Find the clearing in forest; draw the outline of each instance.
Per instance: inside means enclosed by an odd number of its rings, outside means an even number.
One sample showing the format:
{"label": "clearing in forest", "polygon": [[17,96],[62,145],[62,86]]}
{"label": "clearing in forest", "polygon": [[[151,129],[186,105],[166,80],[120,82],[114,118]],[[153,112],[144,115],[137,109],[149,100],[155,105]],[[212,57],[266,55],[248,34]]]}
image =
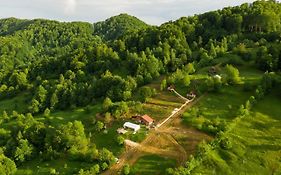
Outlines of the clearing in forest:
{"label": "clearing in forest", "polygon": [[[182,125],[180,115],[186,110],[199,101],[202,97],[197,99],[183,107],[183,109],[179,111],[160,127],[158,127],[150,131],[146,138],[139,144],[130,144],[126,147],[126,151],[119,157],[119,162],[111,167],[110,169],[102,174],[115,174],[126,164],[136,167],[138,167],[139,162],[145,162],[149,163],[142,166],[147,166],[151,161],[142,161],[143,157],[151,155],[156,155],[161,157],[158,159],[170,161],[174,160],[178,166],[183,165],[191,154],[194,153],[197,144],[198,144],[203,140],[210,140],[211,137],[193,128]],[[149,115],[156,119],[156,124],[160,123],[170,116],[172,112],[175,108],[179,108],[186,102],[173,93],[166,91],[162,91],[154,97],[149,99],[144,105],[144,113]],[[143,172],[135,170],[134,173],[139,174]],[[153,172],[153,169],[150,170]]]}

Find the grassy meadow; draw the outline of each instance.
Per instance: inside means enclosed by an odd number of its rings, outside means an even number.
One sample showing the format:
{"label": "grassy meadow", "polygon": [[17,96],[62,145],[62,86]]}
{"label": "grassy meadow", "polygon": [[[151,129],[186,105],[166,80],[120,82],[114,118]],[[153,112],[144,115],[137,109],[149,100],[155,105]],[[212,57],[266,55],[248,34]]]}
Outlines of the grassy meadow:
{"label": "grassy meadow", "polygon": [[250,117],[247,117],[238,122],[235,128],[228,133],[227,136],[230,140],[233,146],[228,150],[223,150],[218,148],[210,152],[204,159],[203,163],[195,169],[194,174],[198,173],[207,174],[253,174],[251,175],[260,174],[281,174],[281,130],[280,126],[281,118],[280,114],[281,112],[280,105],[281,107],[281,95],[277,88],[276,90],[267,96],[256,105],[252,111]]}

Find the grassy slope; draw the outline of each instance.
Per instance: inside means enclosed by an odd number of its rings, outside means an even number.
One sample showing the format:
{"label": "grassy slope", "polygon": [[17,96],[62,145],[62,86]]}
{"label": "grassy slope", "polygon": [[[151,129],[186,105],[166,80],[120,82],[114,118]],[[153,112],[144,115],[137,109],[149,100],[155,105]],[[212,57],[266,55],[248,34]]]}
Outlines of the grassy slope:
{"label": "grassy slope", "polygon": [[221,92],[217,93],[209,93],[206,97],[206,98],[199,102],[197,106],[200,110],[205,118],[211,119],[220,118],[224,119],[229,120],[233,119],[236,115],[238,109],[240,105],[244,103],[252,94],[253,93],[243,91],[243,88],[240,86],[233,86],[235,87],[229,86],[225,86],[227,87],[222,88]]}
{"label": "grassy slope", "polygon": [[172,159],[169,159],[164,157],[160,157],[156,155],[147,155],[142,157],[133,165],[131,174],[136,175],[161,175],[165,174],[167,168],[170,168],[176,166],[176,161]]}
{"label": "grassy slope", "polygon": [[281,130],[280,125],[281,119],[280,115],[281,111],[280,107],[281,105],[281,97],[280,92],[276,91],[269,95],[255,106],[250,117],[242,119],[232,131],[227,135],[231,140],[233,145],[231,149],[226,151],[225,150],[217,149],[211,152],[206,159],[194,172],[194,174],[198,173],[207,174],[272,174],[281,174]]}
{"label": "grassy slope", "polygon": [[[243,91],[243,84],[239,85],[233,86],[223,86],[220,92],[211,92],[195,106],[192,108],[199,110],[200,116],[209,119],[214,119],[218,118],[220,119],[224,119],[229,122],[236,117],[237,111],[239,109],[240,105],[245,103],[245,101],[255,92],[249,91]],[[239,69],[241,78],[244,83],[249,82],[257,84],[261,78],[264,72],[257,70],[253,67],[249,66],[240,66]],[[206,78],[208,69],[204,68],[197,72],[197,74],[193,75],[194,79]],[[186,122],[199,122],[200,118],[198,119],[195,118],[194,121],[190,118],[189,111],[187,111],[184,116],[186,116]]]}

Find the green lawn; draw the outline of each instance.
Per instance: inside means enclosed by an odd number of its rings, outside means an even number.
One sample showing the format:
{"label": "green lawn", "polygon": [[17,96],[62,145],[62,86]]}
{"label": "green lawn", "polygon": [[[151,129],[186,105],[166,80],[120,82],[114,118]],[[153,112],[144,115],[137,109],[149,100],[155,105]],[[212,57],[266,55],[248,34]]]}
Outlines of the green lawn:
{"label": "green lawn", "polygon": [[133,166],[131,169],[131,173],[129,174],[136,175],[162,175],[166,174],[166,169],[168,168],[172,168],[176,166],[176,160],[175,160],[168,158],[162,157],[155,155],[148,155],[141,157]]}
{"label": "green lawn", "polygon": [[115,121],[110,127],[107,127],[107,129],[103,131],[99,132],[93,130],[91,139],[96,145],[98,149],[106,148],[112,152],[113,152],[114,155],[117,156],[122,153],[122,152],[124,148],[122,145],[118,145],[116,139],[118,135],[117,130],[120,127],[122,127],[124,122],[119,122]]}
{"label": "green lawn", "polygon": [[232,148],[228,150],[216,149],[210,152],[205,158],[202,164],[194,170],[194,174],[198,173],[207,174],[248,174],[252,175],[261,174],[274,174],[278,175],[281,174],[281,115],[281,96],[277,88],[276,91],[269,95],[255,106],[250,117],[247,117],[238,122],[236,126],[227,136],[232,141]]}

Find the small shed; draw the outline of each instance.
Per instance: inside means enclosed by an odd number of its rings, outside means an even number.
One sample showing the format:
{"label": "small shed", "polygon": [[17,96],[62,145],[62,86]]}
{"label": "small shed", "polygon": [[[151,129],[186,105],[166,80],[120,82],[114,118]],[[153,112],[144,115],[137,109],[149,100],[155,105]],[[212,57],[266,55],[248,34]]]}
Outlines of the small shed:
{"label": "small shed", "polygon": [[123,128],[128,128],[134,130],[134,132],[136,132],[140,129],[140,125],[135,124],[130,122],[125,122],[123,126]]}
{"label": "small shed", "polygon": [[145,114],[146,115],[144,115],[140,117],[140,121],[144,124],[148,126],[154,123],[154,120],[149,116]]}

